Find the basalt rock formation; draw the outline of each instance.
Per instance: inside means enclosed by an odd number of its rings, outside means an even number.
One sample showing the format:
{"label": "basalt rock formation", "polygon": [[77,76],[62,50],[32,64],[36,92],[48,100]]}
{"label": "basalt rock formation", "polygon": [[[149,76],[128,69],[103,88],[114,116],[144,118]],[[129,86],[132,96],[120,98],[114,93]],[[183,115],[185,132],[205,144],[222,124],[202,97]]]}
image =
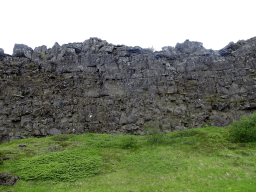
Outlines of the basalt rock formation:
{"label": "basalt rock formation", "polygon": [[256,111],[256,37],[245,41],[241,40],[236,43],[232,42],[222,49],[217,51],[205,49],[201,43],[187,40],[183,43],[179,43],[174,47],[163,47],[162,51],[152,52],[152,50],[139,47],[130,47],[122,45],[114,45],[97,38],[91,38],[81,43],[69,43],[61,46],[57,43],[51,48],[41,46],[34,49],[22,44],[15,44],[12,56],[4,53],[3,49],[0,49],[0,144],[14,139],[26,138],[32,136],[40,137],[49,135],[67,133],[82,133],[89,132],[123,134],[129,133],[136,134],[143,134],[144,125],[154,121],[160,130],[173,131],[208,125],[219,126],[225,126],[231,124],[233,120],[238,120],[243,113],[249,115]]}

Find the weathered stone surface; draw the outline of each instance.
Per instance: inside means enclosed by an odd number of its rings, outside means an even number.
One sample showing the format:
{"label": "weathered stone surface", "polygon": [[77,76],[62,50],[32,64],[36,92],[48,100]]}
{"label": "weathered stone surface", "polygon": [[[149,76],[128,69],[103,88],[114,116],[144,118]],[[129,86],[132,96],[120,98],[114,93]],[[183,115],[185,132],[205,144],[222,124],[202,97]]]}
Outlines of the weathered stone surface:
{"label": "weathered stone surface", "polygon": [[0,50],[0,56],[4,55],[4,51],[1,47]]}
{"label": "weathered stone surface", "polygon": [[212,122],[211,120],[211,125],[214,126],[219,127],[228,125],[228,122],[225,117],[214,115],[216,116],[212,116],[211,118]]}
{"label": "weathered stone surface", "polygon": [[176,126],[174,129],[174,131],[179,131],[186,130],[186,128],[182,126]]}
{"label": "weathered stone surface", "polygon": [[15,44],[14,48],[13,49],[13,56],[16,57],[26,57],[30,59],[32,58],[33,49],[27,46],[28,45],[20,44]]}
{"label": "weathered stone surface", "polygon": [[21,179],[17,176],[13,174],[7,173],[3,173],[1,174],[0,175],[0,185],[9,186],[13,186],[16,182],[20,180]]}
{"label": "weathered stone surface", "polygon": [[53,128],[48,130],[47,129],[47,133],[50,135],[61,134],[61,131],[55,128]]}
{"label": "weathered stone surface", "polygon": [[44,45],[42,46],[36,47],[33,52],[32,54],[32,58],[30,58],[34,61],[42,59],[46,60],[47,59],[46,55],[44,58],[44,56],[47,51],[47,47]]}
{"label": "weathered stone surface", "polygon": [[120,118],[119,124],[123,124],[121,125],[126,124],[128,123],[128,119],[125,113],[123,112]]}
{"label": "weathered stone surface", "polygon": [[188,109],[184,106],[180,106],[174,109],[174,115],[185,115],[185,114],[187,110]]}
{"label": "weathered stone surface", "polygon": [[227,125],[244,114],[249,115],[256,111],[256,37],[250,39],[231,43],[219,51],[205,49],[201,43],[187,40],[183,43],[179,43],[174,47],[163,47],[162,51],[152,52],[148,49],[111,44],[98,38],[91,38],[81,43],[72,43],[60,45],[56,42],[51,49],[44,46],[37,47],[33,50],[25,45],[15,44],[13,57],[2,52],[0,59],[0,143],[32,136],[38,137],[56,134],[69,133],[82,133],[91,132],[121,134],[131,133],[136,134],[143,134],[144,125],[152,121],[159,124],[159,128],[163,128],[167,131],[173,131],[206,125],[222,126]]}

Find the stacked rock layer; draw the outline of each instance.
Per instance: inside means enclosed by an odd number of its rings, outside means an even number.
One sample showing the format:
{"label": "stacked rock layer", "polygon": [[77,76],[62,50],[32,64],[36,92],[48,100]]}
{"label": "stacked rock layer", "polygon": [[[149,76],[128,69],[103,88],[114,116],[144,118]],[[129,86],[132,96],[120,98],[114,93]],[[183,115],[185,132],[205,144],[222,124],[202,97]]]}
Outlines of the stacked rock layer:
{"label": "stacked rock layer", "polygon": [[22,138],[33,136],[39,137],[56,134],[77,133],[75,134],[90,132],[120,134],[143,134],[144,125],[153,125],[164,132],[182,130],[194,127],[202,127],[207,125],[218,126],[230,125],[234,120],[238,120],[244,114],[249,115],[256,111],[256,37],[244,41],[232,42],[219,51],[207,50],[198,42],[186,41],[173,47],[163,47],[161,51],[153,52],[152,50],[139,47],[130,47],[122,45],[114,45],[97,38],[91,38],[81,43],[69,43],[61,46],[57,43],[51,48],[41,46],[34,49],[22,44],[15,44],[12,55],[4,54],[4,50],[0,48],[0,143]]}

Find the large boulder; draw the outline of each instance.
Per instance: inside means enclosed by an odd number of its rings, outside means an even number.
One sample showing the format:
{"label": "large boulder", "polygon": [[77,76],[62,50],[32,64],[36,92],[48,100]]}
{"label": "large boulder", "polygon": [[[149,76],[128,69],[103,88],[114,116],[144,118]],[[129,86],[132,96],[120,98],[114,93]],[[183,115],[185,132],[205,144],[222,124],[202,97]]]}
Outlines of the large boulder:
{"label": "large boulder", "polygon": [[28,45],[20,44],[15,44],[14,48],[13,49],[13,56],[16,57],[26,57],[30,59],[32,58],[33,49],[27,46]]}
{"label": "large boulder", "polygon": [[1,174],[0,175],[0,185],[11,186],[13,186],[16,182],[20,180],[21,179],[17,176],[13,174],[7,173],[3,173]]}

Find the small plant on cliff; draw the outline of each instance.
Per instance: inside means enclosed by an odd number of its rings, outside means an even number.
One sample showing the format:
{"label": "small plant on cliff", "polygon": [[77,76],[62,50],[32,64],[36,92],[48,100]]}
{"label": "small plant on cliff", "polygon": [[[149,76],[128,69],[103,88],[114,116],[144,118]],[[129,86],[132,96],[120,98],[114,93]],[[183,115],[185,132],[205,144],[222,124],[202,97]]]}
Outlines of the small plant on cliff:
{"label": "small plant on cliff", "polygon": [[47,55],[45,53],[41,52],[39,53],[44,60],[48,59],[47,58]]}
{"label": "small plant on cliff", "polygon": [[247,100],[245,99],[243,99],[238,102],[242,103],[247,102]]}
{"label": "small plant on cliff", "polygon": [[147,48],[153,53],[155,50],[153,46],[151,48]]}
{"label": "small plant on cliff", "polygon": [[235,142],[245,142],[243,143],[250,142],[255,142],[256,140],[256,113],[255,113],[249,117],[245,115],[242,116],[240,121],[234,121],[230,127],[230,139]]}
{"label": "small plant on cliff", "polygon": [[197,85],[197,83],[193,81],[189,82],[193,85]]}
{"label": "small plant on cliff", "polygon": [[27,66],[27,68],[31,70],[34,69],[35,65],[33,63],[29,63]]}
{"label": "small plant on cliff", "polygon": [[25,132],[20,136],[27,136],[25,135],[29,134],[29,132]]}
{"label": "small plant on cliff", "polygon": [[23,97],[25,96],[19,95],[14,95],[12,96],[19,97]]}

